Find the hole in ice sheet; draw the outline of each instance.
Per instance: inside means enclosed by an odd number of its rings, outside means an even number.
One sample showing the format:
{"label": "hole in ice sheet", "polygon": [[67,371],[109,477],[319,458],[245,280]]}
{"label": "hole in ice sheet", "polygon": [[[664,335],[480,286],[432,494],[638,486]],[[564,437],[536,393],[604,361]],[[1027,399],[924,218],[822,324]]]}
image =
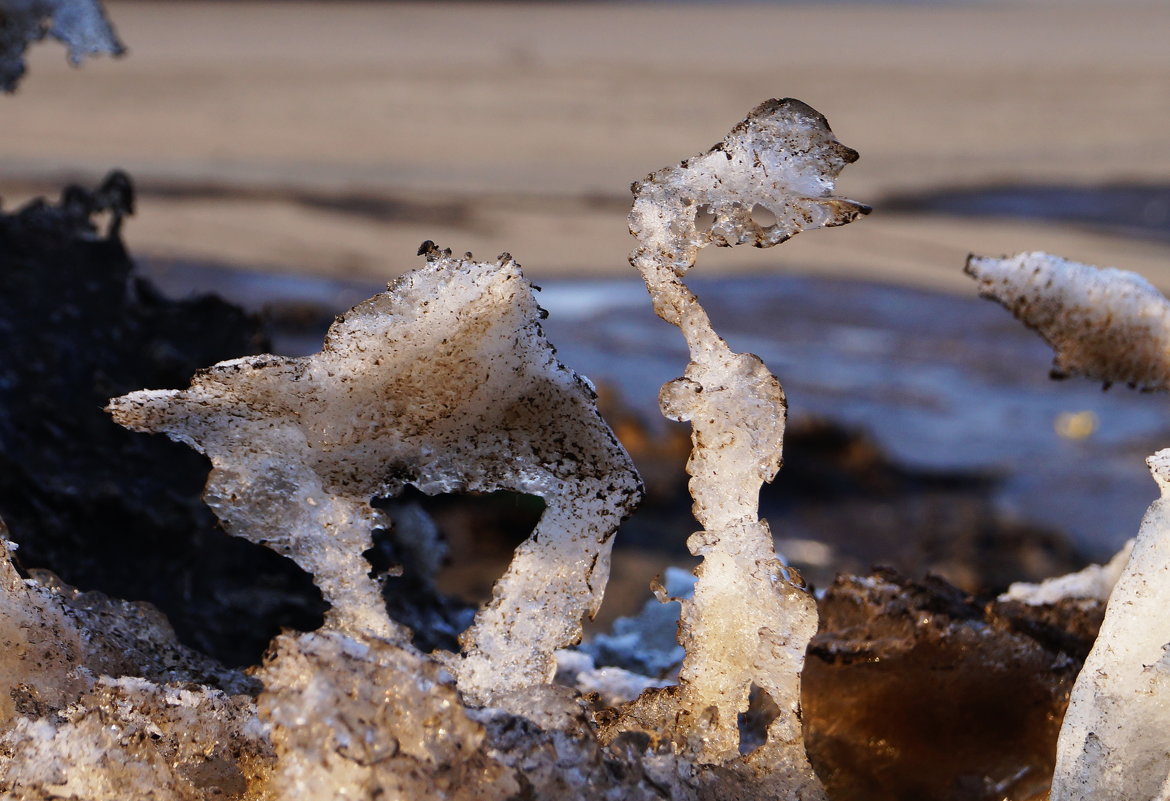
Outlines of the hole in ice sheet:
{"label": "hole in ice sheet", "polygon": [[455,637],[469,624],[476,607],[490,598],[492,587],[511,562],[515,548],[531,534],[546,505],[538,496],[506,491],[428,496],[409,486],[398,498],[374,500],[374,505],[385,510],[393,524],[389,530],[374,531],[374,548],[364,554],[371,565],[371,573],[382,585],[390,616],[415,631],[415,644],[427,651],[437,647],[456,651]]}
{"label": "hole in ice sheet", "polygon": [[748,755],[766,743],[768,727],[782,712],[767,692],[753,683],[750,690],[748,710],[738,716],[738,726],[740,734],[740,744],[739,748],[741,755]]}
{"label": "hole in ice sheet", "polygon": [[769,209],[762,205],[757,204],[753,206],[751,213],[752,220],[758,225],[764,228],[769,228],[777,224],[777,216]]}
{"label": "hole in ice sheet", "polygon": [[378,501],[377,506],[384,508],[392,524],[389,528],[375,530],[372,535],[373,547],[362,554],[371,565],[370,576],[380,584],[388,613],[393,620],[409,627],[413,633],[412,642],[422,651],[444,650],[458,651],[457,636],[469,625],[474,613],[474,607],[456,598],[443,595],[437,590],[434,577],[447,554],[446,547],[429,515],[413,500]]}
{"label": "hole in ice sheet", "polygon": [[423,505],[434,518],[450,545],[451,558],[438,575],[439,589],[475,604],[481,603],[489,598],[493,584],[510,564],[515,548],[531,534],[545,508],[544,500],[536,496],[507,491],[499,491],[485,494],[441,495],[426,499]]}
{"label": "hole in ice sheet", "polygon": [[716,216],[711,210],[709,205],[703,205],[697,206],[695,221],[695,229],[697,233],[704,234],[710,232],[716,221]]}

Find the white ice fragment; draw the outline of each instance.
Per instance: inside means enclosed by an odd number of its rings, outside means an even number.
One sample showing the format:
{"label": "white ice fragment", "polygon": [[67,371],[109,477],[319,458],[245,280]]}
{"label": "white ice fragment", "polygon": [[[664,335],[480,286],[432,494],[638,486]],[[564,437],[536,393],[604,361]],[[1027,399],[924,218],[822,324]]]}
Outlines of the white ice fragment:
{"label": "white ice fragment", "polygon": [[1100,268],[1066,260],[1041,252],[1028,252],[1000,259],[970,256],[965,271],[979,282],[980,295],[999,301],[1027,326],[1035,329],[1054,349],[1053,377],[1080,375],[1106,382],[1122,382],[1143,390],[1166,389],[1170,384],[1170,304],[1160,292],[1138,274],[1111,268]]}
{"label": "white ice fragment", "polygon": [[557,652],[557,683],[573,688],[582,693],[596,693],[603,704],[612,708],[632,700],[647,688],[667,686],[668,682],[664,679],[613,666],[597,667],[589,653],[578,650],[563,650]]}
{"label": "white ice fragment", "polygon": [[1051,797],[1053,801],[1148,801],[1167,798],[1166,787],[1170,779],[1170,674],[1167,657],[1170,630],[1170,542],[1170,451],[1166,448],[1147,459],[1162,494],[1146,512],[1130,558],[1109,599],[1106,614],[1097,639],[1074,686],[1060,733]]}
{"label": "white ice fragment", "polygon": [[208,454],[213,464],[204,497],[230,532],[288,555],[311,574],[331,606],[326,625],[351,635],[405,641],[407,633],[390,619],[362,554],[371,547],[371,532],[381,521],[370,499],[397,495],[408,483],[427,493],[509,490],[538,495],[546,502],[544,514],[462,639],[465,654],[451,662],[463,692],[475,703],[488,703],[496,694],[550,681],[555,669],[553,652],[580,639],[582,618],[597,611],[608,575],[611,537],[641,496],[641,484],[628,456],[597,412],[594,393],[581,377],[559,364],[539,325],[542,314],[518,265],[506,254],[494,265],[458,259],[426,242],[427,264],[341,316],[330,329],[321,353],[301,358],[262,356],[227,361],[198,373],[186,391],[139,391],[110,402],[115,420],[135,430],[163,432]]}
{"label": "white ice fragment", "polygon": [[99,54],[121,55],[125,50],[105,15],[100,0],[0,0],[0,89],[9,92],[14,90],[25,71],[24,53],[29,44],[40,40],[49,35],[67,45],[69,61],[76,66],[87,56]]}
{"label": "white ice fragment", "polygon": [[[758,519],[758,493],[763,482],[772,480],[780,466],[786,404],[779,382],[755,355],[734,353],[714,331],[696,296],[681,282],[702,247],[750,242],[762,248],[774,245],[803,230],[844,224],[867,212],[869,207],[833,195],[835,177],[857,154],[837,141],[823,116],[798,100],[765,101],[708,152],[661,170],[634,184],[630,228],[639,243],[629,259],[645,280],[657,315],[680,328],[691,352],[685,375],[663,386],[659,401],[665,417],[692,423],[693,450],[687,466],[695,516],[704,527],[687,542],[693,554],[703,557],[693,598],[683,602],[679,642],[687,649],[678,688],[644,693],[610,732],[626,727],[665,732],[700,764],[751,767],[763,782],[740,797],[824,798],[824,792],[805,756],[800,719],[800,675],[807,645],[817,628],[816,604],[798,577],[777,558],[768,524]],[[747,710],[752,686],[767,694],[779,709],[764,745],[741,758],[738,716]],[[762,226],[751,216],[758,205],[772,214],[775,222]],[[696,224],[701,211],[715,216],[709,230]]]}
{"label": "white ice fragment", "polygon": [[1134,543],[1131,538],[1105,565],[1092,564],[1077,572],[1047,579],[1039,583],[1016,582],[1010,585],[1007,591],[999,596],[999,601],[1016,601],[1032,605],[1053,604],[1066,599],[1087,599],[1107,601],[1129,559]]}

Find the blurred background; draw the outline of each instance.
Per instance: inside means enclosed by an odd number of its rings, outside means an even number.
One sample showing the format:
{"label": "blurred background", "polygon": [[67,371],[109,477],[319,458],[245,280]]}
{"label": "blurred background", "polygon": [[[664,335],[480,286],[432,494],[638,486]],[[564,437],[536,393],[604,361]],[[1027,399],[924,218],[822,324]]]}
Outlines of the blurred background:
{"label": "blurred background", "polygon": [[[421,261],[413,255],[423,239],[489,259],[509,250],[543,291],[549,333],[566,363],[601,383],[612,416],[656,491],[662,515],[630,530],[630,557],[614,570],[642,597],[647,577],[680,557],[689,522],[680,472],[686,434],[666,427],[654,413],[656,389],[686,363],[672,330],[654,319],[627,262],[629,182],[709,147],[761,100],[793,96],[824,112],[841,141],[862,153],[838,183],[840,193],[875,206],[872,216],[844,228],[805,234],[774,250],[706,250],[694,275],[733,347],[763,355],[789,392],[793,426],[786,470],[765,503],[782,548],[823,585],[837,571],[884,561],[911,572],[934,570],[971,589],[1000,589],[1014,577],[1035,578],[1108,556],[1132,532],[1155,491],[1141,459],[1170,440],[1164,401],[1075,382],[1047,383],[1047,349],[996,307],[980,301],[962,270],[966,255],[1045,250],[1080,261],[1135,270],[1167,290],[1170,279],[1170,3],[1132,1],[633,3],[114,2],[105,5],[129,53],[71,68],[55,43],[32,48],[28,75],[15,95],[1,98],[0,196],[7,211],[70,180],[92,186],[113,166],[130,172],[139,202],[122,235],[143,269],[173,295],[209,290],[270,315],[282,353],[312,352],[331,316]],[[1006,548],[1013,556],[994,570],[985,565]]]}
{"label": "blurred background", "polygon": [[796,96],[826,114],[840,139],[863,155],[840,179],[840,191],[877,207],[872,218],[843,230],[799,238],[770,253],[726,251],[705,256],[704,273],[772,270],[840,275],[968,291],[959,269],[968,252],[997,253],[1042,248],[1094,263],[1116,264],[1164,281],[1170,244],[1170,148],[1166,148],[1170,100],[1170,10],[1165,2],[1062,2],[644,3],[113,2],[106,7],[129,51],[122,59],[99,58],[72,70],[55,43],[31,48],[29,73],[17,95],[4,100],[0,171],[6,205],[68,179],[94,180],[114,165],[131,172],[145,201],[127,234],[135,253],[281,271],[383,281],[409,268],[422,238],[487,255],[511,250],[533,277],[626,275],[628,183],[712,144],[761,99]]}

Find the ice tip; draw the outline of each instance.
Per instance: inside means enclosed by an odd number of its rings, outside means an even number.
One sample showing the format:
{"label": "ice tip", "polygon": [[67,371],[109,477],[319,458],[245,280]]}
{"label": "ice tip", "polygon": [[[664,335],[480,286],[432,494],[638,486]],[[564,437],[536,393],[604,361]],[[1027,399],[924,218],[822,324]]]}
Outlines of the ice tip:
{"label": "ice tip", "polygon": [[978,278],[978,262],[982,261],[985,258],[973,253],[969,253],[966,258],[964,265],[963,272],[967,275],[974,278]]}
{"label": "ice tip", "polygon": [[1147,458],[1146,462],[1156,483],[1157,483],[1163,498],[1170,494],[1170,447],[1159,451]]}
{"label": "ice tip", "polygon": [[785,111],[814,119],[828,128],[827,118],[820,112],[805,102],[795,98],[789,97],[785,98],[773,98],[763,101],[750,111],[747,117],[748,120],[764,117]]}

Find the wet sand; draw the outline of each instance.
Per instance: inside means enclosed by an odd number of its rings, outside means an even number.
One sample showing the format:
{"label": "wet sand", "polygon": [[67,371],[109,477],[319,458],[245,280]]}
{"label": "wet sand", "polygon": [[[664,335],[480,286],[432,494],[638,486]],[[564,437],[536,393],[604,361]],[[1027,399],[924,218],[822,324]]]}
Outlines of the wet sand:
{"label": "wet sand", "polygon": [[490,257],[508,249],[535,278],[626,275],[628,182],[713,143],[756,102],[771,96],[798,96],[826,114],[840,138],[863,155],[840,180],[840,191],[877,207],[871,217],[840,230],[810,234],[764,254],[749,248],[707,254],[700,270],[709,275],[764,271],[858,277],[969,293],[961,268],[965,254],[1047,249],[1074,258],[1137,270],[1170,287],[1170,243],[1057,222],[925,213],[885,201],[968,187],[1150,183],[1170,173],[1169,4],[1005,2],[931,6],[586,4],[109,3],[110,13],[131,52],[121,60],[98,59],[74,71],[54,43],[34,48],[29,76],[16,96],[4,98],[4,135],[0,143],[0,194],[8,207],[69,177],[92,181],[113,165],[130,169],[142,191],[138,216],[127,224],[126,239],[135,253],[212,261],[278,271],[382,281],[413,266],[421,239]]}

